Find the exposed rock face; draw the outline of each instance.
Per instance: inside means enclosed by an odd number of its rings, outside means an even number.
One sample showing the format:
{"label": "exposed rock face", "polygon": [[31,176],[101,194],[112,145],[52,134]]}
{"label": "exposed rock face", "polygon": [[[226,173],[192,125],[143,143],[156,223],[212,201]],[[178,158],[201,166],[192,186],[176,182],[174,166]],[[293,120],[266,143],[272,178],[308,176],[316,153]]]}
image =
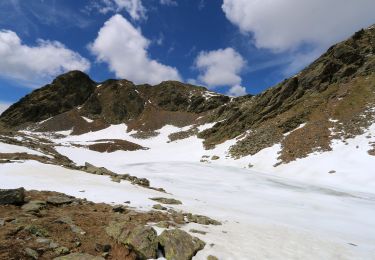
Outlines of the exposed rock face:
{"label": "exposed rock face", "polygon": [[24,192],[25,192],[24,188],[20,188],[16,189],[0,189],[0,205],[10,204],[19,205],[24,203],[25,196]]}
{"label": "exposed rock face", "polygon": [[217,94],[208,99],[201,95],[206,93],[207,89],[203,87],[198,87],[193,85],[187,84],[182,83],[177,81],[165,81],[155,86],[151,87],[148,85],[143,85],[139,86],[140,90],[146,98],[159,107],[165,110],[172,111],[182,111],[187,112],[200,113],[214,109],[230,101],[229,97],[223,95]]}
{"label": "exposed rock face", "polygon": [[192,236],[186,232],[178,229],[168,230],[163,231],[161,235],[158,237],[159,243],[163,249],[165,256],[167,260],[191,260],[194,255],[200,250],[204,248],[205,243],[199,239]]}
{"label": "exposed rock face", "polygon": [[124,80],[116,81],[118,80],[108,80],[102,84],[84,104],[82,108],[82,113],[89,116],[91,118],[105,118],[106,121],[110,123],[117,124],[138,117],[143,111],[145,102],[136,90],[136,86],[132,82]]}
{"label": "exposed rock face", "polygon": [[[332,46],[329,50],[313,63],[297,75],[288,79],[256,96],[248,96],[237,98],[230,103],[219,108],[212,115],[212,120],[219,121],[214,127],[199,134],[199,136],[205,139],[205,146],[211,147],[224,141],[243,135],[241,140],[231,148],[231,155],[237,157],[256,153],[263,149],[283,141],[283,152],[280,157],[283,161],[288,161],[305,156],[315,150],[329,150],[330,136],[329,128],[333,127],[328,118],[338,119],[342,124],[340,128],[344,134],[358,134],[359,125],[366,127],[371,119],[359,120],[369,107],[375,105],[374,89],[375,75],[375,31],[373,27],[366,30],[361,30],[348,40]],[[284,134],[294,129],[303,123],[307,123],[304,133],[300,132],[289,136],[284,142]]]}
{"label": "exposed rock face", "polygon": [[10,126],[20,126],[27,123],[36,122],[44,120],[72,109],[82,104],[91,94],[94,91],[96,83],[91,80],[87,75],[79,71],[71,71],[56,78],[52,83],[34,91],[10,107],[1,115],[0,120],[1,121]]}
{"label": "exposed rock face", "polygon": [[[47,121],[35,126],[40,131],[52,131],[65,130],[73,128],[73,133],[80,133],[103,128],[110,124],[116,124],[133,121],[132,128],[141,128],[144,122],[156,116],[160,117],[158,121],[142,127],[146,130],[158,129],[165,124],[185,125],[195,120],[197,115],[214,109],[228,102],[230,98],[219,94],[214,94],[204,97],[205,93],[210,93],[204,88],[182,83],[175,81],[165,81],[156,86],[144,85],[138,86],[127,80],[108,80],[98,85],[82,72],[72,71],[58,77],[51,83],[31,93],[12,106],[0,116],[0,124],[16,127],[24,127],[34,122],[39,122],[51,118]],[[94,122],[86,122],[81,116],[88,118]]]}

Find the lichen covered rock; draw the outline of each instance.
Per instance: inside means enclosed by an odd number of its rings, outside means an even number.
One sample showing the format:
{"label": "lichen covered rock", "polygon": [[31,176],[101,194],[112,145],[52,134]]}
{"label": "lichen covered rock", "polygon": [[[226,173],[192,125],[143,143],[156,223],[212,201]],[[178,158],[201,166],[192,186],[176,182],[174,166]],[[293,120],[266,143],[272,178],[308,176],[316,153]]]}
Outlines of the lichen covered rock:
{"label": "lichen covered rock", "polygon": [[186,232],[179,229],[172,230],[167,230],[163,231],[161,235],[158,238],[159,243],[165,254],[166,260],[190,260],[200,250],[204,248],[205,244],[202,240],[192,236]]}
{"label": "lichen covered rock", "polygon": [[20,188],[16,189],[0,189],[0,205],[10,204],[19,205],[24,203],[25,196],[24,192],[25,192],[24,188]]}
{"label": "lichen covered rock", "polygon": [[158,243],[157,242],[157,234],[155,230],[151,227],[142,225],[131,224],[127,222],[111,222],[109,226],[106,229],[107,234],[116,240],[120,243],[126,246],[134,251],[140,259],[145,259],[156,258],[157,256]]}

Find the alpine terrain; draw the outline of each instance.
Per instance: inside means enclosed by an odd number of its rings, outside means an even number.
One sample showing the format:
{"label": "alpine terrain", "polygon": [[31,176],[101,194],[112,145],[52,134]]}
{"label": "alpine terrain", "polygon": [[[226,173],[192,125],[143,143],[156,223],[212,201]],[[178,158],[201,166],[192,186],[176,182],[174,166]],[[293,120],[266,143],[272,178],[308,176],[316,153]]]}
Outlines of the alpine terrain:
{"label": "alpine terrain", "polygon": [[0,115],[0,259],[210,259],[375,259],[375,25],[357,32],[350,38],[333,46],[324,54],[301,72],[258,95],[231,97],[209,91],[205,88],[175,81],[165,81],[155,85],[137,85],[125,79],[96,82],[82,71],[71,71],[57,77],[50,83],[28,94]]}

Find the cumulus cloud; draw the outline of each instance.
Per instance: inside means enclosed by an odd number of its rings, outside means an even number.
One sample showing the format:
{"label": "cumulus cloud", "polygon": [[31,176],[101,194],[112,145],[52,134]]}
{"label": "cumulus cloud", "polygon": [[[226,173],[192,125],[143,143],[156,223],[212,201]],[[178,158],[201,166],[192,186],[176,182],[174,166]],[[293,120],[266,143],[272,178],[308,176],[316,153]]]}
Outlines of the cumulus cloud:
{"label": "cumulus cloud", "polygon": [[0,55],[1,59],[0,66],[0,76],[4,78],[9,78],[21,81],[25,84],[33,85],[37,84],[46,79],[57,75],[67,71],[76,69],[86,71],[90,69],[90,62],[75,52],[67,48],[61,43],[56,41],[38,40],[36,46],[31,46],[23,44],[20,38],[15,32],[8,30],[0,30]]}
{"label": "cumulus cloud", "polygon": [[160,4],[170,6],[176,6],[179,4],[174,0],[160,0]]}
{"label": "cumulus cloud", "polygon": [[0,115],[12,104],[9,103],[0,101]]}
{"label": "cumulus cloud", "polygon": [[140,30],[132,26],[123,16],[116,14],[107,21],[99,31],[97,37],[92,44],[90,44],[89,48],[96,57],[99,62],[104,62],[108,64],[110,70],[115,73],[118,78],[125,78],[136,83],[144,83],[157,84],[164,80],[180,80],[179,74],[176,68],[164,65],[155,60],[152,60],[148,55],[147,50],[151,42],[143,36]]}
{"label": "cumulus cloud", "polygon": [[336,42],[344,39],[360,28],[370,26],[374,21],[375,0],[315,0],[311,1],[291,0],[224,0],[222,8],[227,18],[234,24],[240,28],[242,32],[253,34],[256,46],[260,48],[267,48],[277,51],[282,51],[294,49],[303,44],[310,44],[318,48],[323,49]]}
{"label": "cumulus cloud", "polygon": [[236,86],[233,86],[228,90],[227,95],[232,96],[238,97],[236,96],[242,96],[247,94],[246,89],[246,88],[239,85],[234,85]]}
{"label": "cumulus cloud", "polygon": [[107,14],[105,13],[115,12],[117,13],[123,11],[127,12],[131,17],[132,19],[136,20],[145,19],[146,17],[146,9],[143,5],[141,0],[102,0],[99,2],[92,2],[88,9],[97,9],[100,13]]}
{"label": "cumulus cloud", "polygon": [[201,72],[197,79],[210,87],[227,86],[231,86],[236,85],[241,83],[240,73],[244,67],[246,63],[242,56],[233,49],[232,48],[228,48],[205,52],[200,52],[195,61],[195,67]]}

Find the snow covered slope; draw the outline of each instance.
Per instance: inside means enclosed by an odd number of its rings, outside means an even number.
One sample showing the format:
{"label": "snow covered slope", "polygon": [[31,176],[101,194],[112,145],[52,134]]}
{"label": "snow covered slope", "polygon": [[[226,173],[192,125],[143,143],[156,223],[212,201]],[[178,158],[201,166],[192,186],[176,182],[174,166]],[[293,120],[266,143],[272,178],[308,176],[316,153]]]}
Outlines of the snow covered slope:
{"label": "snow covered slope", "polygon": [[[180,128],[172,126],[166,126],[159,130],[159,135],[146,139],[138,139],[133,137],[134,131],[126,133],[126,124],[113,125],[106,129],[77,136],[69,135],[61,139],[52,139],[60,146],[56,146],[57,151],[69,158],[79,165],[83,165],[87,162],[103,166],[116,172],[127,170],[121,166],[129,164],[157,162],[189,162],[246,168],[258,172],[262,172],[318,185],[331,187],[337,189],[345,189],[364,192],[373,192],[375,188],[375,173],[373,169],[375,162],[375,157],[367,153],[371,148],[370,143],[375,141],[375,124],[371,125],[363,134],[343,141],[339,140],[332,141],[332,151],[320,152],[315,152],[304,158],[283,164],[277,165],[281,145],[277,144],[269,148],[264,149],[256,154],[235,159],[229,155],[228,151],[231,145],[237,142],[237,139],[230,140],[210,150],[204,149],[202,140],[195,136],[171,142],[168,137],[170,134],[188,129],[189,127]],[[75,145],[85,145],[95,143],[96,140],[112,139],[128,140],[150,149],[127,152],[128,151],[118,151],[111,153],[102,153],[89,150]],[[207,124],[199,127],[200,131],[206,129],[214,124]],[[218,159],[212,160],[212,156],[218,156]],[[140,175],[136,171],[129,174]]]}
{"label": "snow covered slope", "polygon": [[[204,259],[212,253],[222,259],[372,259],[375,255],[375,179],[372,169],[374,158],[367,153],[368,135],[375,136],[374,126],[370,127],[364,134],[347,141],[348,146],[341,142],[334,143],[332,151],[317,153],[300,160],[276,167],[271,166],[277,162],[277,152],[280,145],[276,145],[253,156],[249,156],[236,160],[226,155],[228,148],[235,140],[228,141],[212,150],[204,150],[202,140],[195,136],[171,142],[168,137],[171,133],[189,129],[170,126],[166,126],[159,130],[159,135],[146,139],[138,139],[133,137],[134,132],[126,133],[126,124],[111,125],[108,129],[76,136],[68,135],[62,138],[52,138],[44,133],[38,133],[53,141],[58,152],[68,157],[79,165],[89,162],[99,166],[103,166],[118,173],[125,173],[149,179],[154,187],[162,187],[171,193],[171,197],[181,200],[184,204],[173,208],[205,215],[224,222],[222,226],[207,227],[191,224],[184,227],[187,231],[192,228],[203,229],[208,235],[198,235],[209,244],[215,244],[200,252],[194,259]],[[55,166],[28,161],[22,163],[6,164],[0,165],[0,177],[3,181],[0,187],[7,188],[22,186],[29,189],[53,190],[92,200],[96,202],[119,203],[130,200],[132,205],[142,210],[150,209],[153,204],[148,198],[158,195],[158,192],[124,183],[112,183],[108,177],[92,175]],[[86,149],[85,145],[107,139],[121,139],[136,143],[149,148],[148,150],[106,152],[102,153]],[[362,169],[348,166],[359,165],[355,159],[360,160]],[[200,126],[201,130],[211,127],[213,124]],[[347,151],[357,149],[358,154],[351,154]],[[210,159],[213,155],[220,156],[217,160]],[[248,169],[249,164],[255,165]],[[335,173],[328,172],[335,169]]]}
{"label": "snow covered slope", "polygon": [[[126,154],[117,154],[118,160],[111,160],[118,163],[111,168],[116,168],[118,172],[126,172],[149,178],[153,185],[164,187],[175,198],[181,200],[184,204],[173,208],[205,215],[223,221],[223,226],[202,226],[190,223],[185,229],[196,228],[206,231],[208,235],[198,235],[209,244],[215,244],[205,248],[193,259],[205,259],[211,253],[223,259],[373,259],[375,252],[375,217],[375,194],[332,189],[291,180],[240,168],[198,162],[180,161],[140,162],[141,160],[132,163],[127,160]],[[26,160],[24,163],[0,164],[1,188],[12,188],[23,186],[28,189],[53,190],[98,202],[121,204],[130,199],[131,205],[143,210],[150,209],[154,203],[147,198],[161,196],[159,192],[131,185],[125,182],[119,183],[111,182],[109,178],[66,169],[59,166],[43,164]],[[93,159],[104,164],[109,158],[99,159],[99,156]],[[76,151],[72,158],[76,158],[79,153]],[[82,160],[83,150],[78,160]]]}

